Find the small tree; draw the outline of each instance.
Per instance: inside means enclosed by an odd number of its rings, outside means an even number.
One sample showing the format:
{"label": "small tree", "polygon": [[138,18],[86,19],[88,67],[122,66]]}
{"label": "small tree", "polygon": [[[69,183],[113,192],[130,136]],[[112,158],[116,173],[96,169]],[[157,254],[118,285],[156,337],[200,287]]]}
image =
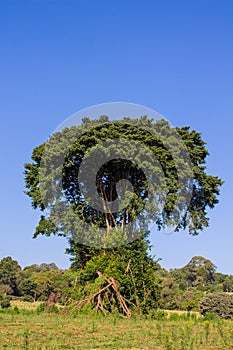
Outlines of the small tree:
{"label": "small tree", "polygon": [[201,289],[202,289],[207,286],[206,285],[214,282],[214,278],[216,269],[216,266],[209,260],[201,256],[194,256],[187,265],[182,268],[183,273],[186,279],[187,283],[188,286],[197,287]]}
{"label": "small tree", "polygon": [[21,268],[17,261],[8,256],[8,257],[3,258],[0,262],[0,290],[3,294],[8,295],[17,295],[18,293],[18,275],[21,269]]}

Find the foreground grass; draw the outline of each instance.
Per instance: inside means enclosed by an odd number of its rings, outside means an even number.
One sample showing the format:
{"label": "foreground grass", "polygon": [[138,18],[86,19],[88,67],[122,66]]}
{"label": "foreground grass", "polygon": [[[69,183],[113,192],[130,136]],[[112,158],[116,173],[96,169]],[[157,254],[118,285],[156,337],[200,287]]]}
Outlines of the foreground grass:
{"label": "foreground grass", "polygon": [[170,350],[181,349],[186,350],[191,349],[196,350],[207,349],[233,349],[233,321],[210,321],[194,317],[185,319],[177,314],[175,316],[163,317],[159,319],[126,319],[115,316],[102,317],[98,316],[76,315],[76,317],[53,314],[47,314],[43,313],[39,314],[32,310],[22,310],[18,313],[14,312],[0,312],[0,349],[48,350],[63,349],[118,349],[122,350],[127,349],[161,349]]}

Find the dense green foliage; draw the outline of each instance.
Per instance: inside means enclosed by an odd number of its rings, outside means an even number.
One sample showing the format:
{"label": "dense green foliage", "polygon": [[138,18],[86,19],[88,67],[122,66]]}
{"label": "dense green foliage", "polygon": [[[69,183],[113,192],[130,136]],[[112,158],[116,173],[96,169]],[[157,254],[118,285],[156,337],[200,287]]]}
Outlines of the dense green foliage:
{"label": "dense green foliage", "polygon": [[[33,209],[39,209],[43,212],[48,207],[54,209],[53,202],[59,203],[59,199],[51,188],[56,182],[56,187],[62,185],[61,197],[66,199],[67,204],[77,216],[96,229],[96,225],[109,230],[114,227],[126,227],[144,207],[147,196],[147,183],[144,172],[136,165],[141,153],[135,149],[135,165],[127,160],[132,154],[127,154],[127,148],[121,151],[125,154],[125,159],[116,159],[106,163],[99,171],[96,180],[96,184],[99,194],[110,201],[114,200],[116,196],[116,183],[122,179],[128,179],[134,187],[134,196],[127,208],[117,213],[103,213],[90,207],[83,197],[78,182],[78,172],[81,164],[87,152],[103,141],[119,138],[133,142],[139,142],[150,149],[161,166],[166,179],[166,199],[162,213],[157,213],[156,209],[150,211],[150,219],[156,222],[158,228],[166,227],[168,220],[171,220],[175,203],[177,205],[178,177],[176,165],[172,155],[164,144],[165,140],[173,145],[178,142],[174,133],[178,134],[185,145],[191,160],[193,182],[191,188],[192,198],[185,215],[177,225],[177,230],[187,228],[191,234],[195,234],[208,225],[207,208],[213,208],[218,201],[217,197],[222,181],[216,176],[206,175],[205,159],[208,153],[200,134],[188,127],[177,128],[173,130],[165,120],[153,121],[146,117],[130,120],[126,118],[121,121],[108,122],[108,118],[103,116],[96,120],[92,121],[85,117],[81,126],[68,128],[54,134],[48,141],[34,149],[32,155],[32,163],[25,164],[25,174],[26,194],[31,198]],[[70,216],[61,224],[56,226],[50,217],[43,214],[35,232],[35,237],[39,234],[60,234],[65,235],[70,229]],[[186,165],[182,155],[185,151],[177,146],[176,152],[181,152],[177,156],[184,173]],[[62,170],[62,180],[56,166],[63,156],[64,160]],[[151,172],[159,170],[147,158],[147,165]],[[46,184],[42,186],[40,178],[41,173]],[[47,168],[41,167],[42,156]],[[183,208],[184,203],[180,202],[177,207]],[[82,226],[78,235],[84,235]],[[163,142],[158,136],[163,134]],[[143,222],[143,214],[139,218]],[[184,176],[183,181],[189,181]],[[153,133],[148,131],[153,129]],[[132,152],[131,148],[128,152]]]}
{"label": "dense green foliage", "polygon": [[[225,290],[227,285],[227,293],[233,293],[233,276],[220,273],[215,271],[216,267],[211,261],[202,257],[194,257],[183,268],[167,271],[157,262],[143,252],[147,246],[144,241],[140,241],[141,246],[136,249],[130,249],[126,245],[121,252],[117,249],[93,256],[82,269],[77,269],[74,262],[68,270],[58,269],[55,264],[32,265],[21,269],[17,262],[13,262],[16,285],[14,291],[6,284],[4,290],[6,295],[0,294],[1,301],[14,297],[29,301],[46,301],[52,292],[56,294],[58,301],[62,304],[71,304],[95,293],[106,285],[106,280],[97,275],[98,270],[108,278],[113,276],[119,284],[119,290],[129,302],[128,306],[140,313],[150,313],[158,308],[174,310],[198,311],[200,300],[202,300],[203,312],[216,312],[208,302],[210,293],[215,293],[223,301],[224,296],[229,297]],[[104,295],[103,304],[106,311],[122,312],[121,311],[116,299],[109,302],[108,298],[112,293]],[[12,270],[5,270],[4,278],[12,276]],[[0,260],[0,265],[6,261],[14,261],[9,257]],[[90,305],[90,309],[95,310],[95,305]],[[131,245],[139,245],[138,240]],[[207,292],[208,298],[204,299]],[[8,284],[12,279],[8,278]],[[190,283],[190,272],[192,277]]]}
{"label": "dense green foliage", "polygon": [[[220,292],[224,291],[225,280],[233,280],[233,276],[229,276],[218,273],[216,273],[216,266],[211,261],[200,256],[196,256],[191,259],[189,263],[182,268],[178,269],[174,269],[169,272],[162,271],[163,286],[162,293],[162,297],[160,303],[161,307],[173,310],[177,309],[184,310],[198,310],[200,300],[205,293],[216,291]],[[229,290],[233,292],[233,289]]]}
{"label": "dense green foliage", "polygon": [[[158,302],[160,297],[161,285],[161,280],[157,273],[160,268],[159,264],[152,259],[147,253],[148,245],[148,241],[140,239],[133,242],[125,246],[101,251],[90,258],[82,269],[77,269],[75,263],[72,264],[71,269],[76,276],[77,289],[72,291],[71,296],[74,298],[86,298],[87,296],[95,293],[106,285],[109,278],[113,277],[119,285],[119,291],[130,305],[134,305],[135,309],[143,313],[158,307]],[[119,311],[119,306],[115,295],[110,292],[103,296],[103,302],[104,308],[108,311]],[[100,272],[105,278],[98,276]]]}
{"label": "dense green foliage", "polygon": [[0,302],[0,305],[2,309],[6,309],[10,307],[11,305],[9,298],[5,298],[7,297],[3,298]]}
{"label": "dense green foliage", "polygon": [[200,304],[200,312],[203,316],[204,315],[208,313],[213,313],[220,317],[220,318],[229,319],[233,319],[233,297],[232,293],[231,295],[224,293],[209,293],[202,298]]}
{"label": "dense green foliage", "polygon": [[[0,266],[2,266],[2,272],[0,276],[0,284],[2,287],[2,294],[5,295],[22,296],[24,300],[32,301],[41,300],[47,300],[51,292],[55,292],[59,299],[61,300],[63,291],[68,287],[70,282],[69,277],[64,270],[58,269],[55,264],[42,264],[39,266],[35,264],[30,266],[28,266],[23,269],[19,266],[18,262],[14,261],[11,257],[5,257],[0,262]],[[9,268],[9,264],[11,264],[11,268]],[[13,284],[14,288],[11,288]]]}

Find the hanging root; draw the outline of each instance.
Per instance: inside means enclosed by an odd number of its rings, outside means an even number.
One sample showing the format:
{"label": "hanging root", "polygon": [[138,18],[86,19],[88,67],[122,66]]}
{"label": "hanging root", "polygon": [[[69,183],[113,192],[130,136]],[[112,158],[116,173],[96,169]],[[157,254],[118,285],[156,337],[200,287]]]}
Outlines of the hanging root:
{"label": "hanging root", "polygon": [[105,315],[110,312],[104,305],[104,299],[107,300],[108,305],[110,304],[111,309],[115,306],[111,304],[110,300],[112,300],[112,304],[115,300],[119,306],[118,307],[121,311],[123,315],[130,318],[132,314],[128,306],[129,303],[135,307],[136,306],[119,293],[119,282],[111,276],[109,278],[98,271],[96,271],[99,277],[103,278],[107,285],[103,287],[93,294],[89,295],[85,298],[81,300],[77,301],[71,305],[71,314],[76,310],[80,311],[84,305],[89,304],[96,305],[95,309],[96,312],[101,311]]}

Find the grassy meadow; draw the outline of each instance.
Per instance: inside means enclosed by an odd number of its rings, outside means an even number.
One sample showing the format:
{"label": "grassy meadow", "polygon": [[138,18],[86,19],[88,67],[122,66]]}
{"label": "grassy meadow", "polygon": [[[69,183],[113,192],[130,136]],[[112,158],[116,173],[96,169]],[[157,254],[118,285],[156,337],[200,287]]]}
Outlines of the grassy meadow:
{"label": "grassy meadow", "polygon": [[162,311],[155,313],[152,318],[134,318],[128,319],[117,316],[85,315],[81,314],[65,315],[60,313],[54,314],[38,313],[37,309],[39,304],[17,302],[9,310],[0,310],[0,349],[29,349],[33,350],[78,349],[118,349],[122,350],[127,349],[161,349],[170,350],[181,349],[186,350],[191,349],[196,350],[207,349],[233,349],[233,321],[226,321],[214,319],[212,320],[205,319],[194,313],[165,313]]}

